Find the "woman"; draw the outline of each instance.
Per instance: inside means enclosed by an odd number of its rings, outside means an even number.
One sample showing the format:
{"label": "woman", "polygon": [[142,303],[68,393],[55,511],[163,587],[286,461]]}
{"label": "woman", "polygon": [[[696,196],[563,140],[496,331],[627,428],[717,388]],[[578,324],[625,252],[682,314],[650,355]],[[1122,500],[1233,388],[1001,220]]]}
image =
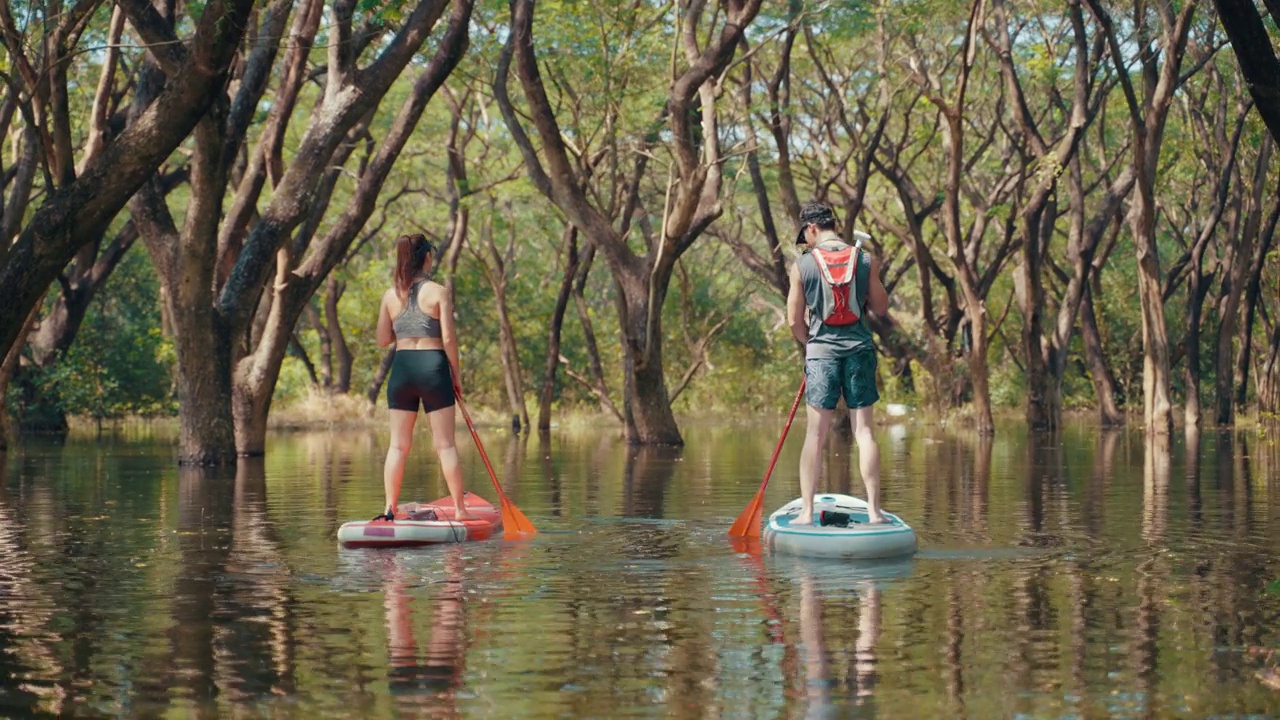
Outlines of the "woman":
{"label": "woman", "polygon": [[434,248],[422,234],[400,236],[396,242],[396,266],[393,287],[386,291],[382,299],[377,327],[377,341],[382,348],[395,342],[396,350],[387,386],[391,439],[384,467],[385,512],[373,519],[393,521],[407,457],[420,403],[427,416],[439,462],[456,509],[455,519],[462,520],[474,517],[465,510],[462,477],[455,444],[455,397],[461,397],[458,367],[458,352],[451,300],[444,286],[427,279],[432,268]]}

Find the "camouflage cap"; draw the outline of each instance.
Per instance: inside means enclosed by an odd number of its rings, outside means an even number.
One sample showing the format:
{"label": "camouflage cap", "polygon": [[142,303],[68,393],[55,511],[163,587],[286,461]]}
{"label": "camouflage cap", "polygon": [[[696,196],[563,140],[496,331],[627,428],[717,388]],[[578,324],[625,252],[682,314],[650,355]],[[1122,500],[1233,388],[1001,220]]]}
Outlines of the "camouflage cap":
{"label": "camouflage cap", "polygon": [[809,224],[815,224],[821,227],[834,227],[837,221],[833,209],[825,203],[813,201],[802,204],[799,216],[799,226],[795,244],[805,244],[805,231]]}

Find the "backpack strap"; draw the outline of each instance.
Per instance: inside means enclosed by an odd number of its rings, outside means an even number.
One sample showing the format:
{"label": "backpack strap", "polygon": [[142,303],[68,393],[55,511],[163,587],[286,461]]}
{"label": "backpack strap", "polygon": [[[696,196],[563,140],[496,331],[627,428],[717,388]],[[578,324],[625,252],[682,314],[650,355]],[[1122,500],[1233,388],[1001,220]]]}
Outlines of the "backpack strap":
{"label": "backpack strap", "polygon": [[845,269],[845,277],[839,283],[834,279],[825,256],[826,251],[819,248],[814,248],[813,253],[819,271],[829,286],[849,284],[856,275],[859,251],[859,246],[855,245],[851,249],[848,263]]}

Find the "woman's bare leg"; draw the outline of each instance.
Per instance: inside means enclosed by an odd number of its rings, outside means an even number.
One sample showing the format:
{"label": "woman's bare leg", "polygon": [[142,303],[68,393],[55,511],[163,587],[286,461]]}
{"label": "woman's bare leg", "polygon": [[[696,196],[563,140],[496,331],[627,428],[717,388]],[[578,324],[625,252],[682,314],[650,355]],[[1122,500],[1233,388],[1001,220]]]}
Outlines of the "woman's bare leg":
{"label": "woman's bare leg", "polygon": [[455,441],[455,405],[427,414],[434,446],[439,462],[456,509],[455,519],[469,519],[475,517],[465,510],[463,478],[459,463]]}
{"label": "woman's bare leg", "polygon": [[418,412],[392,409],[389,411],[391,438],[384,465],[384,479],[385,509],[395,510],[401,486],[406,460],[412,445],[412,435]]}

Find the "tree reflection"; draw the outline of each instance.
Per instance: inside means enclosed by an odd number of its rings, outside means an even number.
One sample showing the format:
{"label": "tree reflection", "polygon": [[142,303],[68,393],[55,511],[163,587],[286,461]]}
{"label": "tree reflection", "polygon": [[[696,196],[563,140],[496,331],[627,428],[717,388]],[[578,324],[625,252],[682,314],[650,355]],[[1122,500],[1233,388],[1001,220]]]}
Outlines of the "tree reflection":
{"label": "tree reflection", "polygon": [[146,694],[151,697],[162,697],[165,691],[176,693],[190,704],[187,711],[197,717],[216,717],[219,713],[213,704],[217,696],[215,646],[217,579],[222,575],[230,550],[235,477],[225,471],[183,466],[179,468],[178,513],[176,549],[181,560],[180,570],[173,581],[168,637],[169,652],[149,658],[150,671],[142,677],[152,679],[155,684]]}
{"label": "tree reflection", "polygon": [[665,496],[675,472],[675,464],[683,458],[683,448],[674,446],[628,446],[623,481],[623,506],[621,514],[625,517],[646,517],[659,519],[665,517]]}
{"label": "tree reflection", "polygon": [[1151,546],[1155,546],[1165,540],[1168,518],[1168,494],[1170,475],[1170,449],[1168,436],[1157,433],[1148,433],[1145,439],[1142,538]]}
{"label": "tree reflection", "polygon": [[155,685],[148,690],[148,697],[172,696],[175,687],[188,706],[186,711],[199,717],[219,716],[218,698],[238,703],[295,692],[294,657],[296,642],[289,574],[279,552],[280,545],[267,514],[265,477],[262,459],[241,459],[233,477],[220,470],[185,467],[179,470],[177,547],[181,567],[173,582],[168,638],[169,652],[146,657],[142,676]]}
{"label": "tree reflection", "polygon": [[982,540],[990,540],[988,516],[989,490],[991,475],[994,440],[991,434],[977,434],[974,450],[973,468],[966,497],[968,511],[969,531]]}
{"label": "tree reflection", "polygon": [[225,581],[219,594],[219,609],[235,622],[223,632],[220,642],[221,649],[234,649],[235,665],[222,664],[219,684],[225,693],[248,698],[294,693],[296,685],[294,667],[296,619],[293,614],[291,575],[280,553],[281,544],[268,513],[265,469],[262,458],[242,458],[237,465],[230,543],[231,551],[227,559]]}
{"label": "tree reflection", "polygon": [[408,591],[403,555],[392,555],[384,585],[384,604],[388,634],[388,652],[389,664],[387,679],[391,694],[400,713],[413,717],[457,717],[457,690],[461,687],[466,653],[466,617],[462,546],[444,548],[444,583],[431,602],[430,628],[424,653],[415,635],[413,615],[413,598]]}
{"label": "tree reflection", "polygon": [[947,628],[944,653],[946,667],[948,695],[951,705],[953,717],[965,717],[965,708],[964,658],[963,651],[965,634],[964,627],[963,604],[959,595],[957,578],[953,570],[948,569],[946,573],[947,599]]}
{"label": "tree reflection", "polygon": [[1186,446],[1185,451],[1185,472],[1188,501],[1188,517],[1193,527],[1198,529],[1203,521],[1201,483],[1201,473],[1202,463],[1200,442],[1201,434],[1198,428],[1188,427],[1185,433]]}
{"label": "tree reflection", "polygon": [[1082,501],[1081,522],[1089,538],[1096,540],[1101,538],[1104,530],[1108,507],[1106,500],[1114,477],[1116,451],[1124,431],[1112,428],[1103,428],[1098,431],[1091,474],[1085,488]]}
{"label": "tree reflection", "polygon": [[50,650],[32,636],[39,634],[49,618],[30,612],[32,608],[52,609],[54,603],[41,598],[42,592],[32,573],[36,563],[19,532],[23,527],[18,510],[11,507],[8,492],[8,456],[0,451],[0,716],[17,715],[25,716],[43,712],[61,713],[63,708],[63,694],[60,689],[50,697],[43,697],[38,690],[40,683],[32,682],[32,676],[58,670],[58,664]]}
{"label": "tree reflection", "polygon": [[1162,551],[1167,537],[1168,513],[1168,491],[1171,471],[1169,437],[1159,433],[1147,433],[1145,437],[1142,536],[1148,545],[1150,555],[1137,566],[1137,588],[1138,604],[1134,626],[1134,636],[1130,644],[1136,680],[1137,699],[1141,706],[1143,717],[1154,717],[1158,714],[1157,697],[1160,619],[1163,604],[1165,571]]}
{"label": "tree reflection", "polygon": [[549,432],[545,430],[539,433],[539,443],[538,447],[539,463],[544,485],[549,495],[549,512],[554,517],[562,517],[564,510],[564,498],[562,477],[559,471],[557,459],[559,455],[554,451]]}

